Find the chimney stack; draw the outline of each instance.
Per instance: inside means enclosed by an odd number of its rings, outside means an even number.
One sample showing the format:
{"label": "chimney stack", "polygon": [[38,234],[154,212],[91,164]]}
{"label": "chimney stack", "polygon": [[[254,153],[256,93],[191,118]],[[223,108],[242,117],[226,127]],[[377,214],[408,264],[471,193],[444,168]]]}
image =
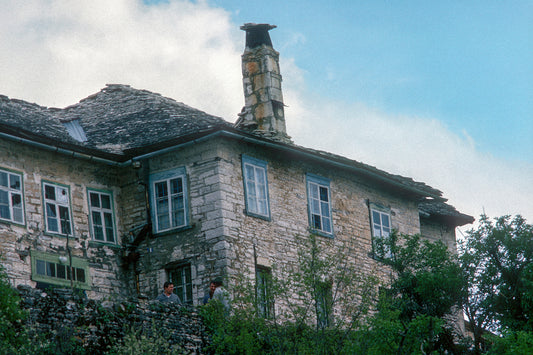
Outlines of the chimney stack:
{"label": "chimney stack", "polygon": [[236,127],[267,138],[287,143],[292,141],[287,134],[284,113],[284,107],[281,86],[282,79],[279,67],[279,53],[273,49],[272,43],[268,31],[277,27],[273,25],[248,23],[239,27],[246,32],[246,46],[242,58],[243,83],[245,100],[245,104],[236,123]]}

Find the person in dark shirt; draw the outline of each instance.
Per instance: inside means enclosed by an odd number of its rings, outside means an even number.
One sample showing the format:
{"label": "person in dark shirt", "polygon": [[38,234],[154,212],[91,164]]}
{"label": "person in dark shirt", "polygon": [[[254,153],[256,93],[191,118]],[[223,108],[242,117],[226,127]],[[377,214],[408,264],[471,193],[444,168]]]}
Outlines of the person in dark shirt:
{"label": "person in dark shirt", "polygon": [[209,292],[204,295],[203,302],[204,305],[208,303],[210,299],[214,298],[213,297],[214,292],[216,288],[216,286],[214,283],[214,281],[213,280],[210,284],[209,288]]}

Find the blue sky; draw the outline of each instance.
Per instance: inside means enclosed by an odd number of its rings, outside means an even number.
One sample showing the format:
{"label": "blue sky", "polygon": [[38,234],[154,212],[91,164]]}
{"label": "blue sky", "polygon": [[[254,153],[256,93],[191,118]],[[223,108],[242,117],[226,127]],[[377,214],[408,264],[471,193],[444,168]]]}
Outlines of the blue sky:
{"label": "blue sky", "polygon": [[457,134],[465,131],[474,138],[480,149],[489,151],[497,156],[533,162],[533,2],[529,1],[312,1],[299,2],[278,0],[270,1],[229,1],[220,0],[211,2],[230,11],[236,23],[252,22],[277,24],[278,28],[271,33],[283,56],[293,57],[300,68],[306,71],[305,77],[311,87],[321,95],[346,101],[360,100],[387,112],[438,118]]}
{"label": "blue sky", "polygon": [[66,107],[100,90],[108,83],[126,84],[155,92],[234,122],[244,103],[240,57],[244,48],[244,32],[238,28],[246,22],[267,23],[279,26],[270,32],[274,47],[279,52],[288,133],[297,144],[338,154],[423,182],[442,191],[450,204],[475,217],[484,212],[491,217],[521,214],[531,223],[533,219],[533,39],[533,1],[340,1],[172,0],[164,1],[118,0],[67,1],[59,0],[0,0],[0,53],[9,54],[0,56],[0,94],[50,107]]}

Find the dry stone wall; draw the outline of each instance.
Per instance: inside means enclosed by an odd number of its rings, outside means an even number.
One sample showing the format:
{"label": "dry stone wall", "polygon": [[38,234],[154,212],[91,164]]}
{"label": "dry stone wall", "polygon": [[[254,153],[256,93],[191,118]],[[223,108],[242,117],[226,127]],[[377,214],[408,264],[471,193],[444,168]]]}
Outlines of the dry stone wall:
{"label": "dry stone wall", "polygon": [[165,304],[150,302],[127,302],[113,303],[96,301],[87,299],[84,295],[68,289],[52,289],[46,292],[34,289],[28,286],[20,285],[18,289],[21,299],[21,308],[29,310],[29,316],[26,323],[30,328],[30,335],[37,334],[56,344],[59,353],[76,353],[75,348],[80,348],[89,354],[106,354],[111,346],[121,343],[125,334],[130,331],[135,331],[139,336],[144,335],[150,338],[154,332],[169,339],[168,344],[176,345],[183,350],[183,354],[204,354],[209,340],[202,321],[195,309],[183,307],[175,304]]}

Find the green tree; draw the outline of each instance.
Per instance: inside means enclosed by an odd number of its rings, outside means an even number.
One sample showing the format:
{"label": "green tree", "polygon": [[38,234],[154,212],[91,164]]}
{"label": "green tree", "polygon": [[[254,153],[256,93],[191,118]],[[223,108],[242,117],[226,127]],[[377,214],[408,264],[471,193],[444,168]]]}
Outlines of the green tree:
{"label": "green tree", "polygon": [[299,246],[297,259],[293,264],[272,265],[272,275],[268,281],[267,304],[276,304],[278,313],[274,312],[265,318],[264,312],[259,312],[258,301],[265,301],[256,297],[257,288],[254,281],[243,276],[236,278],[233,288],[232,316],[226,317],[222,316],[217,304],[210,302],[200,310],[211,337],[211,345],[209,350],[215,353],[264,354],[335,354],[352,353],[353,336],[361,325],[377,297],[377,277],[364,275],[360,268],[360,264],[352,257],[356,254],[353,248],[345,244],[341,245],[334,239],[311,235],[298,237]]}
{"label": "green tree", "polygon": [[382,255],[381,261],[391,267],[391,284],[381,290],[376,314],[370,321],[370,327],[368,333],[363,340],[367,342],[367,353],[395,353],[399,354],[424,353],[450,351],[454,353],[459,351],[454,342],[454,337],[461,303],[466,291],[461,269],[453,254],[441,241],[433,242],[422,239],[420,235],[398,235],[394,232],[381,250],[391,250],[390,256]]}
{"label": "green tree", "polygon": [[475,347],[478,354],[487,349],[482,335],[488,330],[494,332],[508,335],[510,340],[517,337],[512,333],[520,331],[533,332],[533,226],[529,224],[519,215],[514,217],[504,216],[492,220],[482,214],[478,228],[468,231],[465,239],[460,246],[460,261],[468,282],[469,294],[464,304],[464,311],[472,327]]}
{"label": "green tree", "polygon": [[[352,258],[356,253],[352,246],[346,244],[340,245],[333,239],[321,237],[311,233],[308,237],[299,238],[298,265],[282,265],[277,273],[281,276],[275,279],[278,300],[282,300],[288,307],[284,314],[284,318],[293,320],[296,324],[310,324],[309,320],[315,320],[315,326],[317,330],[328,328],[347,329],[353,329],[357,327],[368,312],[377,295],[377,286],[379,281],[374,275],[365,275],[361,269],[361,263]],[[336,250],[335,254],[330,252]]]}
{"label": "green tree", "polygon": [[27,333],[24,322],[27,317],[27,312],[26,312],[20,308],[20,297],[16,290],[12,288],[8,280],[8,278],[2,266],[0,266],[0,353],[13,353],[21,347],[27,345],[29,341],[28,340]]}

